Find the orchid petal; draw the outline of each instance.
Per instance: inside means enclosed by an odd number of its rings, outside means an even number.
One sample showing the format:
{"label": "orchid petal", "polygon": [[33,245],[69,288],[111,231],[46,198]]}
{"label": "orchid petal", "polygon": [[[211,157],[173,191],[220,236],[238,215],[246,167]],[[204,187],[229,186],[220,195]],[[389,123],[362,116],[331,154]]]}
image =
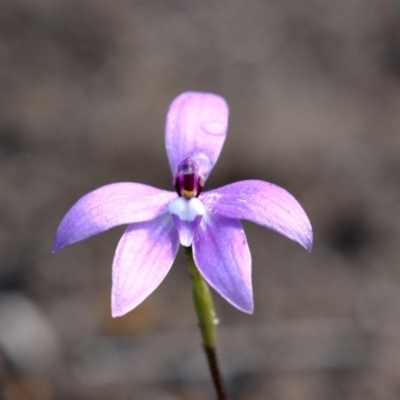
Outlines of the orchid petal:
{"label": "orchid petal", "polygon": [[189,221],[181,220],[177,215],[171,214],[173,221],[178,232],[180,243],[182,246],[187,247],[191,246],[193,241],[194,236],[201,221],[202,216],[197,216],[193,221]]}
{"label": "orchid petal", "polygon": [[166,126],[166,147],[172,174],[176,174],[179,163],[186,158],[190,157],[194,159],[198,165],[203,176],[206,180],[218,158],[225,140],[227,130],[229,109],[224,99],[217,95],[208,93],[186,92],[176,98],[172,103],[168,112]]}
{"label": "orchid petal", "polygon": [[297,242],[309,251],[311,251],[313,239],[312,228],[309,220],[305,212],[295,198],[284,189],[271,183],[255,180],[248,180],[234,183],[203,194],[200,198],[207,209],[213,212],[226,217],[249,220],[256,223],[269,228]]}
{"label": "orchid petal", "polygon": [[54,242],[53,251],[58,251],[65,246],[82,240],[102,232],[119,225],[144,221],[152,219],[166,211],[169,202],[176,197],[176,193],[160,190],[153,187],[137,183],[116,183],[104,186],[87,194],[77,201],[64,217],[58,228]]}
{"label": "orchid petal", "polygon": [[215,289],[220,295],[233,305],[242,311],[249,313],[253,313],[253,299],[251,277],[251,255],[247,243],[246,237],[242,227],[240,221],[209,213],[204,216],[193,241],[193,254],[194,260],[200,272],[209,285]]}
{"label": "orchid petal", "polygon": [[173,219],[174,223],[179,235],[181,245],[187,247],[191,246],[194,235],[201,220],[206,211],[201,201],[197,198],[187,199],[183,197],[178,197],[169,203],[168,209]]}
{"label": "orchid petal", "polygon": [[113,317],[121,316],[132,310],[150,295],[162,281],[170,269],[176,256],[179,245],[178,235],[169,213],[165,213],[153,220],[130,225],[123,235],[117,247],[113,263],[112,310]]}

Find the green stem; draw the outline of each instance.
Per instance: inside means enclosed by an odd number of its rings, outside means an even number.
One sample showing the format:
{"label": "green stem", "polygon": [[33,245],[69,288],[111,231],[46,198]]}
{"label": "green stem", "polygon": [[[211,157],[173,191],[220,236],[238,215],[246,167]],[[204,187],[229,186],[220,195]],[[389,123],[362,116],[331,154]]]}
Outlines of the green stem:
{"label": "green stem", "polygon": [[216,347],[216,316],[214,310],[211,294],[207,284],[202,277],[197,268],[194,261],[191,246],[186,251],[189,261],[189,267],[193,283],[193,298],[203,342],[203,346],[207,359],[214,386],[218,396],[218,400],[227,400],[226,392],[224,382],[219,368]]}

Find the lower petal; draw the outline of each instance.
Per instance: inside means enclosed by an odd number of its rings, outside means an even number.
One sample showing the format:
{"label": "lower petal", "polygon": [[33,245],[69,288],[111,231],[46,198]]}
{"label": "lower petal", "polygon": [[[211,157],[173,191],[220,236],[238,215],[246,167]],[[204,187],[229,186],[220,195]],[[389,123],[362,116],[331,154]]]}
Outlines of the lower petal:
{"label": "lower petal", "polygon": [[113,263],[112,310],[113,317],[121,316],[132,310],[144,300],[155,290],[165,277],[172,265],[177,253],[179,245],[179,238],[171,217],[167,212],[159,217],[150,221],[132,224],[128,228],[123,235],[117,247]]}
{"label": "lower petal", "polygon": [[240,222],[237,220],[224,217],[209,213],[206,213],[203,217],[196,234],[194,238],[193,247],[193,252],[194,260],[199,270],[206,281],[223,297],[233,305],[242,311],[249,313],[253,313],[253,298],[251,278],[251,255],[247,243],[246,237]]}

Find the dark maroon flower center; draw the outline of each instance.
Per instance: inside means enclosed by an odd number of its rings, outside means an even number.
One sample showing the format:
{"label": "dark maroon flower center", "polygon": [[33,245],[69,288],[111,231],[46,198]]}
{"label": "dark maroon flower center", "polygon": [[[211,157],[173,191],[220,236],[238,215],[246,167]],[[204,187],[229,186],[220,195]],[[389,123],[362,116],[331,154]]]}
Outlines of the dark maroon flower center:
{"label": "dark maroon flower center", "polygon": [[200,173],[196,162],[192,158],[188,157],[179,164],[174,184],[177,194],[182,197],[182,196],[188,199],[199,196],[203,187],[204,183],[204,178]]}

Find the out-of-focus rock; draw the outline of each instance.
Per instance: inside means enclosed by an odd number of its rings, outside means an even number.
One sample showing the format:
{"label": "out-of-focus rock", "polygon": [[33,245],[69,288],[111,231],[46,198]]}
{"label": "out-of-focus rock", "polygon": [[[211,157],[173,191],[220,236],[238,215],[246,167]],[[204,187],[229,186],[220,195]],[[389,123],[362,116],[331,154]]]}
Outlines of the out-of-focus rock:
{"label": "out-of-focus rock", "polygon": [[58,342],[55,332],[43,313],[26,297],[21,294],[0,294],[0,347],[13,366],[19,369],[26,370],[34,370],[38,371],[47,369],[53,365],[57,358],[58,350]]}
{"label": "out-of-focus rock", "polygon": [[23,374],[13,376],[6,382],[0,393],[2,400],[50,400],[54,398],[49,380],[44,376],[29,374],[27,375]]}

